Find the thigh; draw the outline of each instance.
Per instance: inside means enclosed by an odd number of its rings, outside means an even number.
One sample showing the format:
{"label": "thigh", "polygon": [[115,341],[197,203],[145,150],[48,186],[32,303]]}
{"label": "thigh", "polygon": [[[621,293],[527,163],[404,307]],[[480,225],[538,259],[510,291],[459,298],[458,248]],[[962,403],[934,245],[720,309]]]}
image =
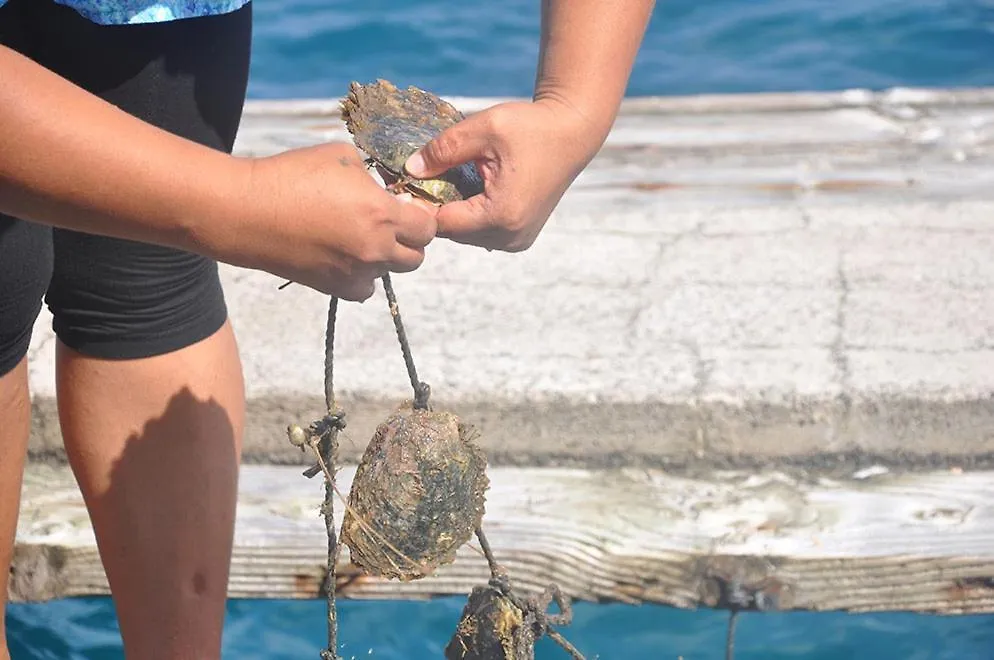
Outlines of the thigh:
{"label": "thigh", "polygon": [[[38,15],[37,60],[48,68],[146,122],[209,147],[228,152],[232,151],[245,97],[251,40],[251,5],[229,14],[155,24],[108,26],[91,23],[72,10],[45,0],[37,0]],[[228,316],[215,262],[201,256],[165,247],[58,229],[54,230],[55,266],[46,301],[53,313],[55,331],[64,343],[83,354],[106,358],[140,358],[166,353],[191,345],[217,332]]]}

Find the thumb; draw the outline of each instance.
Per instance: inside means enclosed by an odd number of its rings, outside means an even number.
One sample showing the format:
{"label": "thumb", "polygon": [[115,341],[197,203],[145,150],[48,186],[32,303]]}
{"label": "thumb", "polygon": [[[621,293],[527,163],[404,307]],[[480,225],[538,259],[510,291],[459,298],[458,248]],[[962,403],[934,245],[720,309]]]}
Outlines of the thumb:
{"label": "thumb", "polygon": [[439,208],[436,219],[437,225],[437,235],[444,238],[456,238],[460,236],[473,236],[482,231],[491,227],[490,216],[487,212],[487,200],[482,196],[475,196],[466,200],[451,202]]}
{"label": "thumb", "polygon": [[448,128],[422,147],[408,158],[405,164],[405,169],[411,176],[422,179],[440,175],[448,170],[483,156],[490,142],[490,134],[485,113],[477,113]]}

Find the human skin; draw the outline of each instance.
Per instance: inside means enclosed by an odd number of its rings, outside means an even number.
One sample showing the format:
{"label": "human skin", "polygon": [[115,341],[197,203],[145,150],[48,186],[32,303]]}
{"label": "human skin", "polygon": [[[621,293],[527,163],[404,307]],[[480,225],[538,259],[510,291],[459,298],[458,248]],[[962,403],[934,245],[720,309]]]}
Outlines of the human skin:
{"label": "human skin", "polygon": [[292,150],[267,158],[239,158],[195,143],[149,125],[77,87],[12,50],[0,48],[0,211],[24,219],[80,231],[175,247],[239,266],[264,270],[349,300],[364,300],[372,294],[375,279],[388,271],[407,272],[421,266],[425,246],[435,237],[434,209],[385,192],[368,174],[355,147],[344,144],[327,144]]}
{"label": "human skin", "polygon": [[[261,269],[349,300],[368,299],[376,278],[388,271],[407,272],[422,264],[425,246],[437,235],[493,249],[520,251],[532,245],[563,193],[600,147],[613,122],[653,4],[645,0],[547,0],[543,5],[543,33],[538,77],[532,102],[502,104],[468,118],[421,150],[430,175],[471,159],[479,163],[486,189],[483,195],[436,209],[383,192],[366,173],[354,148],[341,144],[320,145],[260,159],[239,158],[208,149],[151,127],[86,93],[8,49],[0,47],[0,212],[55,226],[181,248],[239,266]],[[228,323],[218,333],[194,345],[163,356],[125,361],[96,360],[57,345],[57,387],[60,419],[68,453],[89,510],[121,620],[126,656],[139,659],[219,658],[244,411],[242,376],[233,331]],[[9,565],[29,420],[27,369],[24,360],[0,382],[0,444],[0,570]],[[407,165],[413,175],[420,176],[415,159]],[[6,646],[0,646],[0,660],[8,660]]]}
{"label": "human skin", "polygon": [[[19,507],[24,455],[27,447],[30,418],[30,403],[28,395],[28,383],[27,360],[22,360],[12,371],[0,377],[0,415],[4,421],[0,428],[0,570],[9,569],[13,547],[16,522]],[[5,641],[5,624],[4,609],[0,607],[0,660],[10,660]],[[0,582],[0,605],[7,601],[7,580],[3,578]]]}
{"label": "human skin", "polygon": [[[0,211],[29,221],[185,249],[234,264],[263,269],[350,300],[363,300],[372,294],[375,278],[388,271],[406,272],[419,266],[435,230],[434,209],[393,197],[371,180],[354,148],[345,144],[323,145],[259,159],[235,158],[152,127],[73,85],[13,51],[0,46]],[[220,653],[244,420],[243,376],[232,326],[228,324],[196,344],[163,355],[133,360],[98,360],[56,343],[56,382],[60,426],[70,463],[86,503],[111,588],[127,657],[142,659],[217,658]],[[11,560],[30,417],[26,358],[0,379],[0,573],[6,575]],[[4,611],[0,607],[0,660],[8,660]],[[0,600],[7,601],[7,579],[0,581]]]}
{"label": "human skin", "polygon": [[484,193],[440,207],[437,217],[438,235],[461,243],[514,252],[527,249],[534,243],[564,193],[601,147],[617,115],[635,59],[654,7],[653,0],[545,0],[542,5],[542,36],[537,78],[532,102],[505,102],[474,114],[443,132],[409,159],[405,168],[414,177],[434,176],[465,162],[475,161],[484,181]]}

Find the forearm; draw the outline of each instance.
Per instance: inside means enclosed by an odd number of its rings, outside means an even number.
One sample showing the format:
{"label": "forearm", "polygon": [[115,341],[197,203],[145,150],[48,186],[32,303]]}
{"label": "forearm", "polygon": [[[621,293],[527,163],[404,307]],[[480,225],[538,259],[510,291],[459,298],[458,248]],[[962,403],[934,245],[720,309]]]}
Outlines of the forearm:
{"label": "forearm", "polygon": [[591,124],[594,131],[605,135],[613,122],[624,94],[633,65],[653,9],[654,0],[542,0],[542,35],[535,98],[553,100],[567,104],[579,113]]}
{"label": "forearm", "polygon": [[209,254],[213,251],[204,233],[205,222],[221,222],[230,212],[247,168],[230,155],[190,142],[145,123],[73,85],[7,48],[0,47],[0,211],[31,221],[93,233],[177,247]]}

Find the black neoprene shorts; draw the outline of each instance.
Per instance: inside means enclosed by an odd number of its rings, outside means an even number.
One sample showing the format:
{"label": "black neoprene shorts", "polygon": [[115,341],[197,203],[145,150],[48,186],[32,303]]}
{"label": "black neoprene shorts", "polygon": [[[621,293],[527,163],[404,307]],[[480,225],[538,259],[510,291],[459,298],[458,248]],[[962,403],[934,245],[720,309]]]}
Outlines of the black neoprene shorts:
{"label": "black neoprene shorts", "polygon": [[[53,314],[53,331],[68,347],[90,356],[109,359],[131,359],[162,354],[185,347],[212,335],[226,322],[227,311],[215,261],[173,249],[48,227],[0,215],[0,376],[9,372],[27,353],[33,327],[44,301]],[[48,0],[13,0],[0,8],[0,42],[129,113],[153,125],[215,149],[231,153],[245,98],[251,47],[251,3],[234,13],[161,23],[115,26],[95,25],[73,10]]]}

